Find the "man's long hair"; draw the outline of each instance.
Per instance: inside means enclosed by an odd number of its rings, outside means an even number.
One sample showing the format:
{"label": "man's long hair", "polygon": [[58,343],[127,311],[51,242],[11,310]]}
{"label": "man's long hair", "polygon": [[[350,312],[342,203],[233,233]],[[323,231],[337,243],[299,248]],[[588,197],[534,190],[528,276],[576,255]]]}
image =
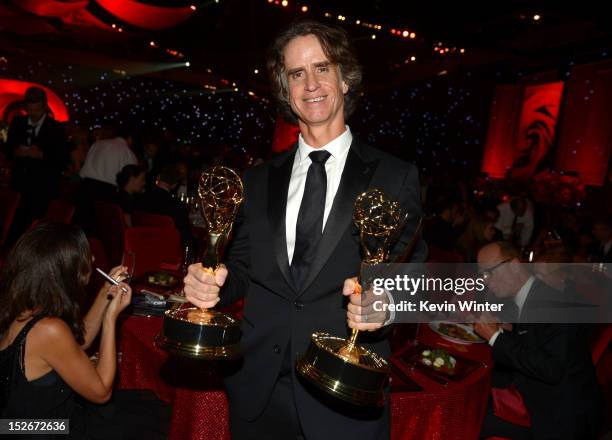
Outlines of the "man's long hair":
{"label": "man's long hair", "polygon": [[284,63],[284,50],[288,43],[296,37],[311,35],[315,36],[321,45],[324,53],[330,62],[338,67],[340,79],[348,85],[348,91],[344,96],[344,111],[345,119],[349,117],[355,109],[359,97],[362,77],[362,70],[348,35],[342,28],[321,23],[314,21],[308,20],[294,23],[281,33],[272,44],[268,52],[267,66],[270,75],[274,95],[278,103],[281,112],[286,120],[292,123],[297,123],[297,118],[290,107],[287,76]]}

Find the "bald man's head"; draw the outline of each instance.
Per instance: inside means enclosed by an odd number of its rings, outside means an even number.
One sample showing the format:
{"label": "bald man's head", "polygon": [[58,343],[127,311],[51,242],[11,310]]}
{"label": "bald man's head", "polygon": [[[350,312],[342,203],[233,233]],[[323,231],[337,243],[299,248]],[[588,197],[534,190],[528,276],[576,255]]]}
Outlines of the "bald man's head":
{"label": "bald man's head", "polygon": [[479,267],[479,272],[484,276],[486,285],[497,297],[509,297],[514,296],[529,277],[530,275],[526,268],[520,262],[520,252],[511,243],[505,242],[496,242],[485,245],[481,248],[478,254],[477,259]]}
{"label": "bald man's head", "polygon": [[520,259],[520,252],[512,243],[504,241],[498,241],[486,245],[481,248],[479,252],[477,261],[480,263],[495,263],[507,259]]}

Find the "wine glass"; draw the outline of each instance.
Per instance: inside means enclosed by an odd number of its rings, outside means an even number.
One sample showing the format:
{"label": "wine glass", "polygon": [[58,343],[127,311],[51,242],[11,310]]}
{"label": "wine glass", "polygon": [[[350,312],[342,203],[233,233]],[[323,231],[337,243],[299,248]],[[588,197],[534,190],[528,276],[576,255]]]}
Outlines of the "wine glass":
{"label": "wine glass", "polygon": [[122,259],[121,265],[127,267],[126,271],[121,273],[120,275],[125,283],[129,284],[132,279],[134,271],[136,260],[136,254],[132,251],[124,251]]}
{"label": "wine glass", "polygon": [[184,277],[187,273],[189,265],[193,264],[195,261],[195,252],[194,247],[191,243],[184,244],[183,253],[183,259],[181,267],[181,271]]}

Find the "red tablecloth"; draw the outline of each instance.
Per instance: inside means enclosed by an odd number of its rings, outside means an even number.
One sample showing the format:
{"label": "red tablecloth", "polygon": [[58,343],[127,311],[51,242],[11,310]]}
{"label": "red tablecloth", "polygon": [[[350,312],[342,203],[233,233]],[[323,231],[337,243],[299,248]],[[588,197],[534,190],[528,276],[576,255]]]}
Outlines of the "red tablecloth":
{"label": "red tablecloth", "polygon": [[[208,364],[192,362],[176,358],[171,358],[163,351],[155,347],[153,343],[154,338],[160,331],[162,320],[158,317],[142,317],[132,316],[123,321],[121,326],[119,347],[122,354],[119,370],[119,388],[151,389],[163,400],[172,405],[172,417],[169,438],[178,440],[189,439],[230,440],[228,408],[227,399],[220,381],[213,371],[205,369]],[[185,376],[189,376],[189,380],[185,382]]]}
{"label": "red tablecloth", "polygon": [[[120,348],[122,359],[119,369],[120,388],[153,389],[162,400],[172,404],[173,410],[170,439],[230,440],[227,400],[218,377],[208,363],[169,358],[166,353],[154,347],[153,339],[161,327],[161,317],[131,317],[124,320],[121,327]],[[490,369],[487,364],[458,383],[449,382],[446,387],[415,371],[407,374],[424,389],[419,392],[391,392],[392,440],[427,439],[477,439],[486,405],[489,388]],[[448,343],[423,325],[418,339],[428,344],[441,345],[466,357],[488,362],[491,356],[486,345],[457,346]]]}
{"label": "red tablecloth", "polygon": [[420,343],[445,349],[454,354],[483,363],[483,366],[469,375],[463,380],[457,383],[451,381],[445,386],[416,371],[409,372],[409,376],[424,389],[420,392],[391,392],[392,414],[392,440],[431,439],[460,439],[465,440],[478,438],[486,407],[490,386],[490,347],[486,344],[461,345],[447,341],[431,330],[427,324],[421,324],[418,339]]}

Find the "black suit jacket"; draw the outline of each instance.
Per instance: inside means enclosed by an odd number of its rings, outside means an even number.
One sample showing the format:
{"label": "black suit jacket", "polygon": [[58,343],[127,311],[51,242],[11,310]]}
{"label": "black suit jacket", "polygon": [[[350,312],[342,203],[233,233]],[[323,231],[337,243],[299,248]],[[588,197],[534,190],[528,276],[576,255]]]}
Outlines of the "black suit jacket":
{"label": "black suit jacket", "polygon": [[[595,374],[587,344],[588,340],[584,326],[578,324],[540,323],[519,323],[514,325],[512,332],[505,332],[499,335],[493,346],[493,358],[496,364],[495,369],[506,373],[521,393],[532,418],[532,436],[538,439],[574,439],[591,438],[584,433],[593,428],[593,421],[600,410],[600,396]],[[539,305],[558,300],[560,293],[539,280],[535,280],[525,302],[521,316],[521,321],[541,322],[545,320],[545,315],[538,311]]]}
{"label": "black suit jacket", "polygon": [[[296,292],[291,279],[286,245],[285,216],[288,190],[296,148],[246,172],[244,180],[245,199],[239,211],[234,230],[235,236],[228,250],[226,261],[230,274],[222,291],[220,306],[227,305],[244,296],[245,300],[241,345],[244,353],[243,363],[238,371],[227,378],[226,383],[232,412],[247,420],[253,420],[263,411],[279,375],[285,352],[289,348],[292,365],[306,350],[313,332],[322,331],[347,338],[346,301],[341,292],[344,279],[358,275],[361,260],[358,232],[352,221],[354,203],[357,195],[370,188],[379,188],[409,211],[410,219],[398,242],[392,249],[392,255],[398,255],[413,236],[418,218],[421,214],[420,191],[417,171],[414,166],[370,147],[354,139],[349,151],[339,187],[318,248],[314,264],[302,289]],[[292,371],[292,375],[296,405],[306,438],[315,440],[334,438],[339,435],[365,439],[384,439],[389,433],[388,409],[367,421],[361,420],[340,412],[316,399]],[[383,334],[361,334],[360,343],[369,339],[368,347],[386,358],[391,352]],[[413,260],[425,261],[426,245],[420,240],[413,255]]]}
{"label": "black suit jacket", "polygon": [[[31,184],[41,190],[40,181],[47,185],[57,185],[60,176],[68,162],[69,157],[65,135],[64,126],[47,115],[41,126],[37,136],[30,143],[39,147],[43,153],[43,159],[21,158],[15,158],[14,184],[17,189],[30,186],[30,182],[39,182]],[[15,149],[21,145],[27,144],[28,117],[16,116],[11,123],[8,134],[7,143],[9,155],[13,155]]]}

